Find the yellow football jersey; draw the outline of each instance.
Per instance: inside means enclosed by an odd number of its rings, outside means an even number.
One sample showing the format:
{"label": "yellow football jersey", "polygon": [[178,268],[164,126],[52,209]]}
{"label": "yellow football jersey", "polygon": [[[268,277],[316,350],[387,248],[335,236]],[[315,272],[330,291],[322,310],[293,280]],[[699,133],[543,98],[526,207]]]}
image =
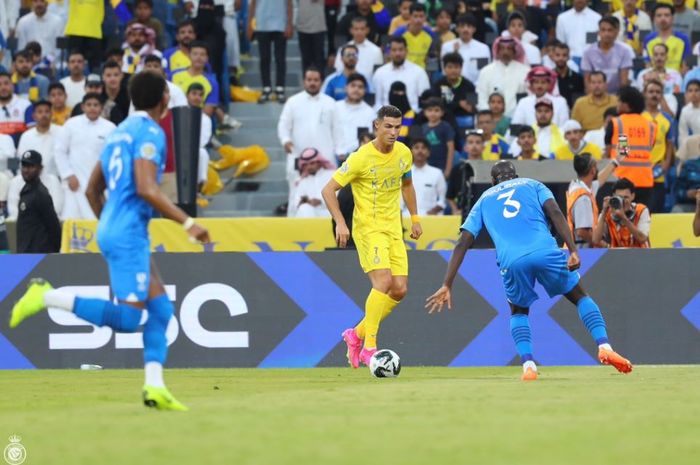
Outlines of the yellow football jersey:
{"label": "yellow football jersey", "polygon": [[395,237],[402,238],[402,230],[400,206],[401,187],[404,176],[412,170],[412,155],[407,146],[400,142],[395,143],[391,153],[385,154],[378,151],[372,142],[362,146],[348,158],[336,172],[333,177],[342,187],[351,184],[355,203],[353,218],[353,235],[357,236],[381,232]]}

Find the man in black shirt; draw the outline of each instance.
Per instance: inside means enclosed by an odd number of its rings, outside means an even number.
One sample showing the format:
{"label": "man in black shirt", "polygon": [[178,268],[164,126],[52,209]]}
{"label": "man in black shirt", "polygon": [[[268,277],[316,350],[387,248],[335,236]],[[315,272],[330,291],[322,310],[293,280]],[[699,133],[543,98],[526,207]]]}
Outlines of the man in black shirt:
{"label": "man in black shirt", "polygon": [[443,72],[445,76],[434,84],[432,90],[432,95],[439,95],[442,99],[447,113],[455,117],[460,128],[474,127],[473,117],[475,111],[474,104],[469,102],[468,95],[472,94],[476,97],[474,84],[467,79],[461,76],[463,61],[462,56],[456,52],[445,54],[442,59],[443,65]]}
{"label": "man in black shirt", "polygon": [[557,74],[557,81],[560,95],[566,99],[569,108],[572,108],[577,98],[585,95],[585,91],[583,78],[580,74],[576,73],[569,68],[568,63],[570,55],[570,51],[567,44],[557,41],[554,45],[553,60],[555,64],[555,71]]}
{"label": "man in black shirt", "polygon": [[18,253],[48,253],[59,252],[61,241],[61,227],[53,205],[52,199],[47,189],[40,180],[40,175],[43,169],[41,156],[37,151],[29,150],[21,156],[21,174],[26,184],[21,191],[18,208],[17,229],[17,239]]}

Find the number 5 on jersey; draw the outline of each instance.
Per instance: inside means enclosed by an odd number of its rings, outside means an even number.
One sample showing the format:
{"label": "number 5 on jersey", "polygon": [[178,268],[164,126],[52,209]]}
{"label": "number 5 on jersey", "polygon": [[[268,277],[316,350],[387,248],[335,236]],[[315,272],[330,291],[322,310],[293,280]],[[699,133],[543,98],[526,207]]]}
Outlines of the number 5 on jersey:
{"label": "number 5 on jersey", "polygon": [[121,176],[123,171],[123,163],[121,155],[121,146],[115,146],[109,161],[109,175],[108,186],[109,190],[115,190],[117,182]]}
{"label": "number 5 on jersey", "polygon": [[506,199],[505,204],[504,202],[503,216],[508,219],[513,218],[518,215],[522,204],[516,200],[512,199],[513,194],[515,193],[515,189],[511,190],[503,193],[498,196],[496,200]]}

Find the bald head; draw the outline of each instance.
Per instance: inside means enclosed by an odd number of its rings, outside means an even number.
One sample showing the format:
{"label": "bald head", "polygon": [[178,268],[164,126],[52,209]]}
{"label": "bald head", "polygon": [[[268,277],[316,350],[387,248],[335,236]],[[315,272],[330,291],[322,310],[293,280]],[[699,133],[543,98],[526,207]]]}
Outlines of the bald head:
{"label": "bald head", "polygon": [[496,185],[518,177],[516,171],[515,167],[511,161],[504,160],[498,162],[493,166],[491,171],[492,181],[494,185]]}

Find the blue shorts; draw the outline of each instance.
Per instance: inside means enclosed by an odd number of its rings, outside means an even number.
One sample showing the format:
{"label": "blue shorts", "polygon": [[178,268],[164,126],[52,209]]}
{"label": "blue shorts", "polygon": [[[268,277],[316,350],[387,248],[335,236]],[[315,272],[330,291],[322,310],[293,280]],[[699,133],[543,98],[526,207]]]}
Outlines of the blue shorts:
{"label": "blue shorts", "polygon": [[528,308],[537,300],[538,296],[534,289],[536,280],[542,285],[550,297],[568,293],[579,283],[580,277],[579,272],[568,271],[567,260],[567,254],[561,249],[543,249],[516,259],[508,268],[501,270],[506,295],[509,302],[519,307]]}
{"label": "blue shorts", "polygon": [[108,264],[111,288],[114,295],[119,301],[134,302],[143,302],[147,301],[150,282],[150,247],[148,243],[135,245],[131,243],[127,246],[122,244],[116,244],[110,241],[100,241],[99,246]]}

